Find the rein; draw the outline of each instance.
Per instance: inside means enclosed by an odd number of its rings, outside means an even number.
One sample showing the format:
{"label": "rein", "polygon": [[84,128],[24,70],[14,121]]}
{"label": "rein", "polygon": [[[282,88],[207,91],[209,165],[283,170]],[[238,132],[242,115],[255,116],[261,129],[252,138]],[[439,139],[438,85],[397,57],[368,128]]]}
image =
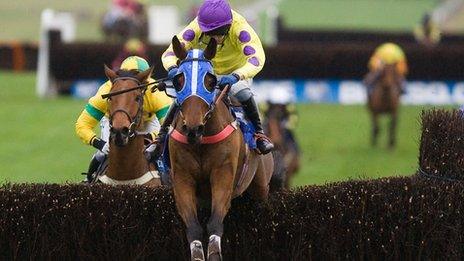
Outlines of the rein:
{"label": "rein", "polygon": [[209,110],[206,112],[203,118],[203,124],[207,124],[206,123],[211,117],[213,112],[217,105],[223,98],[228,92],[230,88],[230,85],[226,85],[224,89],[222,90],[220,94],[216,96],[214,101],[212,103]]}
{"label": "rein", "polygon": [[121,80],[126,79],[135,80],[138,84],[137,86],[124,90],[117,91],[108,93],[101,96],[104,99],[110,98],[110,97],[118,95],[129,92],[140,89],[144,89],[149,86],[152,85],[158,84],[167,80],[167,78],[163,78],[153,81],[155,82],[140,84],[140,83],[136,78],[130,77],[117,77],[113,82],[113,83],[117,81],[117,80]]}

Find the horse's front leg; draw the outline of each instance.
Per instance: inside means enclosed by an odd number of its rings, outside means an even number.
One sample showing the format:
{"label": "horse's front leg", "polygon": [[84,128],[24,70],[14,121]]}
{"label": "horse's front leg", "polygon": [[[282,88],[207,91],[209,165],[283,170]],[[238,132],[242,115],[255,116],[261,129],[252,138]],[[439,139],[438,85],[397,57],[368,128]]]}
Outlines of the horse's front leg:
{"label": "horse's front leg", "polygon": [[184,172],[180,170],[175,171],[173,167],[173,174],[172,178],[174,195],[176,204],[178,211],[186,226],[186,232],[188,241],[190,245],[191,255],[191,260],[205,260],[204,253],[201,241],[203,233],[203,230],[198,220],[197,215],[196,183],[193,177],[188,172]]}
{"label": "horse's front leg", "polygon": [[395,147],[396,143],[396,135],[397,117],[397,113],[395,112],[393,112],[391,116],[389,132],[389,148],[392,149]]}
{"label": "horse's front leg", "polygon": [[211,207],[211,216],[207,225],[207,228],[209,236],[208,252],[207,256],[208,260],[222,260],[221,249],[221,238],[223,234],[223,221],[230,207],[234,183],[234,177],[236,169],[232,167],[232,164],[225,164],[219,168],[213,170],[210,177],[212,202]]}
{"label": "horse's front leg", "polygon": [[372,146],[376,146],[377,144],[378,137],[380,129],[379,128],[379,123],[378,114],[376,113],[372,113],[371,117],[372,121],[372,127],[371,144]]}

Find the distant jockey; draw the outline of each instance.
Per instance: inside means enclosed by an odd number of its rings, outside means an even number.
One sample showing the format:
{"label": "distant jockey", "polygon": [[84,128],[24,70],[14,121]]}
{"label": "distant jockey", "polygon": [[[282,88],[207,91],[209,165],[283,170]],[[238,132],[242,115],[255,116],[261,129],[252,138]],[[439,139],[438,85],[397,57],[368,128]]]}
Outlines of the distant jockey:
{"label": "distant jockey", "polygon": [[[215,72],[218,76],[218,86],[223,87],[230,84],[231,89],[229,94],[236,98],[242,104],[245,114],[254,126],[256,131],[255,135],[258,149],[262,154],[268,153],[275,147],[264,134],[257,106],[251,90],[252,78],[263,69],[265,61],[265,54],[260,39],[252,28],[243,17],[232,9],[226,0],[205,0],[200,7],[197,17],[185,28],[178,34],[178,38],[187,50],[196,48],[205,49],[211,38],[215,38],[218,44],[216,56],[212,61]],[[171,44],[161,57],[164,67],[168,72],[168,77],[172,78],[178,74],[177,60]],[[159,148],[163,142],[177,110],[179,106],[174,103],[169,112],[160,130],[159,136],[156,141]],[[159,149],[154,152],[154,157],[159,153]]]}
{"label": "distant jockey", "polygon": [[[109,151],[109,145],[108,141],[109,137],[108,100],[102,98],[102,95],[110,92],[113,84],[109,80],[102,85],[94,96],[90,98],[84,109],[77,120],[75,127],[76,132],[78,136],[84,143],[92,146],[99,150],[93,155],[88,172],[88,177],[94,173],[107,156]],[[142,119],[144,130],[140,132],[146,134],[147,139],[154,140],[159,130],[160,124],[164,119],[172,101],[164,92],[157,92],[145,91],[144,98]],[[123,61],[120,68],[122,70],[132,71],[133,70],[139,72],[147,70],[149,66],[146,60],[137,56],[130,56]],[[100,121],[101,134],[99,139],[93,129]],[[149,77],[148,82],[152,82],[155,80]]]}
{"label": "distant jockey", "polygon": [[132,56],[138,56],[142,58],[147,59],[148,57],[145,44],[143,42],[136,38],[132,38],[125,42],[123,49],[113,61],[112,64],[111,68],[115,71],[119,69],[122,63],[127,57]]}
{"label": "distant jockey", "polygon": [[385,43],[378,47],[377,47],[374,53],[370,59],[368,64],[369,72],[364,79],[364,83],[367,87],[369,95],[372,91],[376,81],[380,75],[382,71],[383,66],[386,65],[394,64],[396,68],[397,72],[400,76],[401,80],[401,93],[404,94],[404,80],[408,72],[408,67],[406,57],[402,49],[397,45],[393,43]]}

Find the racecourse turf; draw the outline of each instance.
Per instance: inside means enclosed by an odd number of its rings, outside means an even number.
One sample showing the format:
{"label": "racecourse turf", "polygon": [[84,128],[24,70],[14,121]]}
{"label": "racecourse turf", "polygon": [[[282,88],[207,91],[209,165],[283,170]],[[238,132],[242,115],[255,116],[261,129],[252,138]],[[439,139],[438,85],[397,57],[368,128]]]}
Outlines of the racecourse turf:
{"label": "racecourse turf", "polygon": [[[0,129],[0,180],[15,182],[76,182],[82,179],[80,173],[86,170],[93,149],[80,141],[74,133],[74,124],[86,101],[65,97],[49,99],[40,99],[35,96],[35,73],[20,73],[0,72],[0,118],[2,125]],[[355,178],[371,178],[387,176],[412,174],[417,168],[418,145],[420,130],[419,117],[422,107],[416,106],[402,107],[398,129],[398,147],[393,151],[386,150],[386,138],[383,134],[379,148],[371,148],[369,144],[369,119],[364,106],[343,106],[339,105],[301,104],[298,108],[300,119],[296,133],[303,153],[301,170],[294,180],[293,185],[318,184]],[[387,122],[383,121],[384,127]]]}

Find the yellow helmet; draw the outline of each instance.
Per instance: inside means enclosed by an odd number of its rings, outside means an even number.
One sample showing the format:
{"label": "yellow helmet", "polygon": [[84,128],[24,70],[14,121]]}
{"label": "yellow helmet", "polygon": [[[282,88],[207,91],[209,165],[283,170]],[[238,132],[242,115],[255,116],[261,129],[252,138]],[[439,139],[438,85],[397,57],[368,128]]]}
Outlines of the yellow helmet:
{"label": "yellow helmet", "polygon": [[393,43],[385,43],[378,47],[376,51],[376,54],[382,61],[383,62],[387,64],[393,64],[405,59],[405,57],[404,53],[399,46]]}
{"label": "yellow helmet", "polygon": [[123,61],[120,67],[120,69],[125,70],[136,70],[140,72],[149,69],[149,65],[147,61],[144,59],[138,56],[129,56]]}

